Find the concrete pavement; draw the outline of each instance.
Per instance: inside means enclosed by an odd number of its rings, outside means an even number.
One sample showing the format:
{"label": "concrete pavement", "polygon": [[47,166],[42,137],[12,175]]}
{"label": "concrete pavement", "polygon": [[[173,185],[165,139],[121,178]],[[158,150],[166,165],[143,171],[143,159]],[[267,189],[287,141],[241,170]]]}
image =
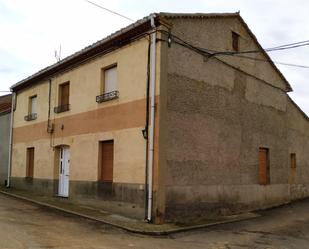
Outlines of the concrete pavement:
{"label": "concrete pavement", "polygon": [[154,237],[134,234],[125,232],[107,225],[74,216],[52,209],[46,208],[6,196],[0,194],[0,248],[15,249],[36,249],[43,248],[64,249],[62,248],[77,249],[83,248],[92,249],[122,248],[151,249],[169,249],[182,248],[190,249],[195,248],[218,249],[305,249],[309,248],[309,200],[298,202],[278,208],[261,212],[262,216],[258,218],[234,223],[220,225],[192,232],[181,233],[163,237]]}

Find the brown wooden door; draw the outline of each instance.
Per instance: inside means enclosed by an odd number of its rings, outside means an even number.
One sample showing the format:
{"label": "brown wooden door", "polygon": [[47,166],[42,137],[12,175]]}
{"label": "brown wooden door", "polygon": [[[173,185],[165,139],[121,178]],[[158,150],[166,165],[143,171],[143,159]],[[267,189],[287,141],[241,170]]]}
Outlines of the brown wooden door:
{"label": "brown wooden door", "polygon": [[112,182],[113,180],[113,171],[114,151],[114,142],[112,141],[103,141],[105,142],[101,142],[101,169],[100,180],[106,182]]}
{"label": "brown wooden door", "polygon": [[260,148],[259,151],[259,184],[262,185],[267,185],[269,182],[269,164],[268,153],[268,149],[264,148]]}
{"label": "brown wooden door", "polygon": [[34,148],[27,148],[27,153],[26,170],[26,177],[31,178],[33,178],[34,172]]}

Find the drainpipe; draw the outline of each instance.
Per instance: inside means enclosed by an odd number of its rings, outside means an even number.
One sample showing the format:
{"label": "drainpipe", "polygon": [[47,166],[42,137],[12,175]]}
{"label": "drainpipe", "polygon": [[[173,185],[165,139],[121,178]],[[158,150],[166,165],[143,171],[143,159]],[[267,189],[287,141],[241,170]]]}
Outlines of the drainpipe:
{"label": "drainpipe", "polygon": [[[155,32],[151,34],[151,84],[151,93],[150,91],[151,99],[150,122],[149,146],[148,169],[148,193],[147,218],[148,222],[151,222],[152,218],[152,213],[153,191],[153,168],[154,146],[154,135],[155,113],[155,103],[156,87],[155,83],[156,69],[156,32]],[[150,19],[151,25],[154,31],[156,31],[155,20],[155,15],[151,15]]]}
{"label": "drainpipe", "polygon": [[8,166],[8,171],[7,182],[6,187],[9,188],[10,186],[11,171],[12,153],[12,147],[13,129],[13,123],[14,113],[15,103],[16,95],[13,91],[12,93],[12,97],[11,102],[12,100],[11,107],[11,115],[10,126],[9,143],[9,149]]}

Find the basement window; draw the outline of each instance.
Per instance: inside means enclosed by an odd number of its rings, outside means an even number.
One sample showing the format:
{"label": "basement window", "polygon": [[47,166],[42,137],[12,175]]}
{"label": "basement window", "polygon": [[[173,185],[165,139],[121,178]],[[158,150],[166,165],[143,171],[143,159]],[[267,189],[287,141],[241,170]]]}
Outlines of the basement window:
{"label": "basement window", "polygon": [[65,112],[70,110],[70,105],[69,101],[70,97],[70,82],[66,82],[64,83],[59,85],[58,94],[58,106],[54,108],[54,112],[57,113]]}
{"label": "basement window", "polygon": [[96,97],[96,102],[100,103],[103,102],[118,98],[119,96],[119,92],[117,89],[118,77],[117,68],[117,64],[115,64],[101,70],[101,92],[102,94]]}
{"label": "basement window", "polygon": [[235,32],[232,31],[232,47],[234,51],[239,51],[239,39],[240,35]]}
{"label": "basement window", "polygon": [[259,184],[262,185],[266,185],[270,183],[270,174],[269,155],[269,149],[267,148],[259,148]]}
{"label": "basement window", "polygon": [[36,95],[29,97],[28,106],[28,115],[27,115],[24,117],[25,121],[31,121],[37,119],[37,95]]}

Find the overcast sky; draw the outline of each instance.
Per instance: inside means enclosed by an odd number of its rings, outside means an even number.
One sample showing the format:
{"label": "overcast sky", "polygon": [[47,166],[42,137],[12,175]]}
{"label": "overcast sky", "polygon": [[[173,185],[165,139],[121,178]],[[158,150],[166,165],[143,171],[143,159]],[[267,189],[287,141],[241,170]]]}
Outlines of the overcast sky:
{"label": "overcast sky", "polygon": [[[63,58],[85,47],[119,29],[130,24],[130,21],[104,11],[82,0],[0,0],[0,28],[1,32],[0,45],[0,91],[9,90],[11,85],[47,66],[56,62],[54,52],[61,45]],[[308,17],[309,1],[303,0],[232,0],[179,0],[175,1],[161,0],[115,0],[111,1],[103,0],[91,0],[105,7],[121,13],[135,20],[139,19],[153,12],[163,11],[168,12],[235,12],[240,10],[241,15],[264,48],[305,40],[309,40],[309,22]],[[309,69],[278,65],[278,67],[293,87],[294,92],[289,94],[301,108],[309,115]],[[278,52],[268,53],[273,60],[283,62],[305,65],[309,66],[309,46]]]}

